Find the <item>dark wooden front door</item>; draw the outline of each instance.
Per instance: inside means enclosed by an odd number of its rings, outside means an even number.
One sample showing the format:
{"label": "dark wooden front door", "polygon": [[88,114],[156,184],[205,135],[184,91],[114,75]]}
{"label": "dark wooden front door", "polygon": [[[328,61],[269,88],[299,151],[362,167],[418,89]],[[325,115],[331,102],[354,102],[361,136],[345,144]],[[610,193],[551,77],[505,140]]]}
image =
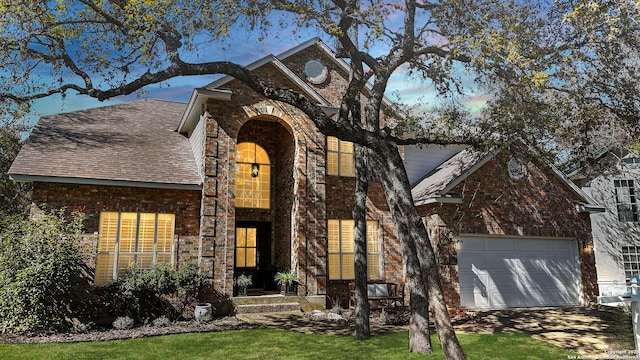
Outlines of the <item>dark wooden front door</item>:
{"label": "dark wooden front door", "polygon": [[236,227],[235,268],[235,277],[243,273],[252,276],[253,284],[248,288],[270,290],[274,287],[273,284],[274,268],[271,263],[271,224],[267,222],[237,222]]}

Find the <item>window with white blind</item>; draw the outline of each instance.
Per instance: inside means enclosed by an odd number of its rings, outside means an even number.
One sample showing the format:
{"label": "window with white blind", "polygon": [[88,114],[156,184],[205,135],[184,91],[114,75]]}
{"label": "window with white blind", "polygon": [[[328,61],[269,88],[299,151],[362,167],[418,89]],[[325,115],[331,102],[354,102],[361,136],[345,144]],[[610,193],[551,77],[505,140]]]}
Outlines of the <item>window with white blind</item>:
{"label": "window with white blind", "polygon": [[355,177],[354,149],[354,144],[347,141],[342,141],[335,137],[327,136],[327,175],[335,175],[349,177]]}
{"label": "window with white blind", "polygon": [[637,202],[633,180],[614,180],[614,184],[617,212],[619,221],[624,222],[638,222],[638,215]]}
{"label": "window with white blind", "polygon": [[145,269],[150,268],[154,264],[162,263],[171,264],[173,257],[173,244],[175,224],[175,215],[168,214],[121,212],[101,212],[100,217],[98,251],[96,260],[95,285],[105,285],[125,274],[127,268],[133,263],[136,268]]}
{"label": "window with white blind", "polygon": [[[350,280],[355,278],[355,269],[354,224],[354,220],[328,220],[328,260],[329,280]],[[380,279],[380,247],[378,233],[378,221],[367,221],[367,243],[368,279]]]}

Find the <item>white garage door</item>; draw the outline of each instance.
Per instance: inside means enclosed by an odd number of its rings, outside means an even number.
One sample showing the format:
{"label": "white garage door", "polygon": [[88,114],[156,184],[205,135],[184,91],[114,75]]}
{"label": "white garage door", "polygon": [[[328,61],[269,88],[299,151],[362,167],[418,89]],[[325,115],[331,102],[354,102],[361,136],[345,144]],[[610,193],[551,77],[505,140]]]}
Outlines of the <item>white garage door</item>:
{"label": "white garage door", "polygon": [[498,309],[512,307],[524,307],[577,305],[581,303],[582,288],[576,240],[572,239],[513,238],[471,236],[460,238],[458,258],[461,307],[471,309]]}

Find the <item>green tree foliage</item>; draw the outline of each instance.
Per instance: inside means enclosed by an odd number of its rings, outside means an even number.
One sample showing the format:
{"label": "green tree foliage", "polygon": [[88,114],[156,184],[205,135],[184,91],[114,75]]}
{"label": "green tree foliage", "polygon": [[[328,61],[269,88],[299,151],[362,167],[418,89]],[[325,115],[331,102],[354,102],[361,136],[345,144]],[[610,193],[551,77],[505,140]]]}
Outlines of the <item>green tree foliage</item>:
{"label": "green tree foliage", "polygon": [[8,177],[7,173],[13,161],[17,155],[22,145],[21,137],[20,133],[26,130],[25,127],[8,124],[0,126],[0,216],[7,216],[15,214],[25,213],[29,204],[29,199],[30,185],[23,183],[18,183],[14,182]]}
{"label": "green tree foliage", "polygon": [[[217,1],[155,0],[61,0],[44,2],[27,0],[2,3],[0,25],[0,71],[7,75],[0,79],[0,99],[6,112],[19,113],[32,100],[56,94],[78,93],[102,99],[135,92],[180,75],[225,74],[238,78],[263,97],[293,105],[308,115],[322,133],[351,141],[370,149],[367,160],[384,188],[401,242],[412,296],[411,350],[429,353],[428,337],[421,343],[412,341],[428,333],[427,298],[433,312],[443,349],[449,358],[463,358],[444,306],[434,255],[425,228],[413,205],[399,146],[409,144],[446,143],[493,144],[520,138],[546,152],[572,155],[578,159],[588,158],[609,139],[623,135],[636,140],[640,134],[639,29],[639,4],[632,0],[599,2],[587,0],[532,1],[499,0],[385,1],[373,0],[293,1],[275,0]],[[291,24],[315,30],[336,45],[354,70],[336,117],[327,116],[315,102],[289,89],[279,88],[238,65],[215,58],[230,31],[253,31],[260,36],[272,36]],[[392,76],[401,71],[435,89],[440,101],[447,100],[447,110],[425,123],[420,117],[406,116],[413,124],[380,123],[383,97]],[[488,106],[472,117],[459,109],[469,93],[487,94]],[[196,58],[197,53],[211,54],[214,58]],[[361,93],[369,95],[362,102],[362,114],[359,110]],[[414,127],[423,131],[406,131]]]}
{"label": "green tree foliage", "polygon": [[81,278],[83,264],[79,247],[79,242],[82,236],[82,215],[74,214],[69,222],[61,210],[50,214],[42,214],[32,220],[16,216],[3,219],[0,228],[0,332],[19,332],[66,328],[69,324],[69,320],[81,307],[83,290]]}

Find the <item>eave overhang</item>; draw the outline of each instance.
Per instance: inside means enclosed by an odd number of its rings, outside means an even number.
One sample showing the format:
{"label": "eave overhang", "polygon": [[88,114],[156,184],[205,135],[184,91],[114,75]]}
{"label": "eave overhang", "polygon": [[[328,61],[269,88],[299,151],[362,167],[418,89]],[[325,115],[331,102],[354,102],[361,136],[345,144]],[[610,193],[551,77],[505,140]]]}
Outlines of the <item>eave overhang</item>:
{"label": "eave overhang", "polygon": [[56,183],[83,185],[114,186],[127,187],[164,189],[183,190],[202,190],[202,184],[188,184],[166,183],[144,182],[120,180],[83,178],[63,177],[57,177],[30,175],[9,174],[10,180],[21,182],[33,182]]}

